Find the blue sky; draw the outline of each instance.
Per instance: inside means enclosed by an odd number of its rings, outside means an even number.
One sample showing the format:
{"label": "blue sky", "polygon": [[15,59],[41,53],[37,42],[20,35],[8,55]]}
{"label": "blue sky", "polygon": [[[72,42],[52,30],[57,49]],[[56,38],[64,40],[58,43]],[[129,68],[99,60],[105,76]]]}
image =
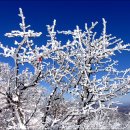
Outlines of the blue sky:
{"label": "blue sky", "polygon": [[[39,46],[46,43],[46,33],[47,35],[46,26],[48,24],[52,24],[54,18],[57,20],[57,24],[56,28],[59,30],[63,30],[74,29],[76,25],[78,25],[82,28],[84,27],[84,23],[88,22],[86,23],[90,24],[93,20],[93,22],[98,20],[99,24],[97,27],[97,31],[101,32],[102,26],[102,18],[105,18],[107,21],[107,30],[108,34],[112,34],[117,37],[123,39],[125,44],[126,43],[130,42],[130,1],[128,0],[76,0],[78,1],[70,0],[18,0],[0,0],[0,41],[6,45],[12,46],[13,44],[14,39],[8,39],[3,35],[7,32],[9,32],[13,29],[19,29],[19,25],[20,19],[17,14],[19,13],[17,8],[21,7],[23,10],[26,17],[26,23],[31,25],[31,28],[35,30],[35,31],[39,31],[43,32],[43,34],[40,38],[36,39],[36,41]],[[125,52],[121,54],[118,54],[117,59],[119,59],[119,69],[124,69],[130,67],[130,52]],[[123,98],[123,101],[128,102],[130,102],[129,100],[130,96],[127,96],[127,98]]]}

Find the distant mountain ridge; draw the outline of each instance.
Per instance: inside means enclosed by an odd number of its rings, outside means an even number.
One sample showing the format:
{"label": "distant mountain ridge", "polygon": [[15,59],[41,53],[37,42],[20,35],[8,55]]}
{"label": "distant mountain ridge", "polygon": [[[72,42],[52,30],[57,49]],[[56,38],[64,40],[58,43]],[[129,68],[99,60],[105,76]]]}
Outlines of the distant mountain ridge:
{"label": "distant mountain ridge", "polygon": [[118,111],[123,113],[128,114],[130,111],[130,104],[126,104],[122,105],[123,104],[119,105],[118,106]]}

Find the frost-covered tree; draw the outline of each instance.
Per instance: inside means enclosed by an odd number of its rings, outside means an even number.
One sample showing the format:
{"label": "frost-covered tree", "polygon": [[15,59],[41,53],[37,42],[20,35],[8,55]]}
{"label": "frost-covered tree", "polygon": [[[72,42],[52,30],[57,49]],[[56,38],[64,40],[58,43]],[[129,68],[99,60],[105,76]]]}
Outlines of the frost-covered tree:
{"label": "frost-covered tree", "polygon": [[[9,47],[4,47],[2,44],[0,45],[3,50],[2,55],[6,57],[10,57],[13,58],[15,65],[13,69],[9,69],[8,67],[4,68],[5,64],[2,65],[1,69],[1,73],[0,77],[1,81],[1,109],[1,114],[2,112],[4,117],[5,116],[7,112],[11,115],[5,118],[3,117],[6,121],[6,125],[7,129],[24,129],[28,128],[28,125],[32,124],[36,124],[34,125],[37,126],[37,121],[39,124],[39,120],[36,119],[40,118],[40,105],[42,101],[43,103],[43,96],[42,88],[38,87],[38,82],[41,73],[39,68],[38,70],[39,65],[37,67],[37,62],[39,61],[36,61],[34,67],[35,65],[38,69],[35,69],[34,75],[33,73],[28,71],[28,68],[27,68],[21,72],[20,71],[19,67],[21,64],[24,65],[24,63],[29,63],[36,60],[33,59],[38,57],[35,53],[32,48],[33,42],[28,38],[32,37],[36,37],[41,35],[41,33],[36,33],[32,30],[25,31],[30,26],[26,26],[24,21],[25,17],[24,18],[21,8],[19,16],[20,16],[22,20],[22,23],[20,23],[20,27],[22,31],[12,31],[11,33],[7,33],[6,36],[11,37],[15,37],[17,36],[22,38],[22,42],[15,41],[16,49],[15,47],[7,48]],[[34,116],[36,118],[34,122],[33,120]],[[4,73],[6,69],[7,73]],[[38,107],[39,105],[39,109],[37,109]]]}
{"label": "frost-covered tree", "polygon": [[117,61],[112,60],[112,56],[117,52],[125,51],[129,51],[129,48],[130,44],[123,44],[123,41],[120,39],[116,39],[116,37],[112,37],[111,35],[106,34],[106,22],[104,18],[103,20],[103,30],[99,38],[96,36],[96,32],[93,32],[94,27],[96,26],[97,22],[93,23],[92,21],[92,27],[88,27],[86,23],[85,26],[85,31],[82,31],[77,25],[75,30],[73,31],[57,31],[60,33],[67,35],[71,35],[73,40],[67,42],[67,43],[73,45],[66,48],[68,49],[64,51],[67,56],[66,60],[72,64],[72,65],[68,66],[74,71],[71,73],[71,77],[68,77],[67,86],[67,87],[71,89],[69,91],[79,100],[78,104],[80,109],[76,109],[76,110],[78,114],[77,122],[78,128],[86,119],[90,112],[96,112],[101,111],[105,109],[114,109],[112,108],[113,100],[114,98],[128,93],[129,91],[130,86],[129,81],[129,69],[124,70],[120,71],[116,69]]}
{"label": "frost-covered tree", "polygon": [[[8,64],[2,63],[0,63],[0,128],[3,129],[25,129],[26,127],[30,128],[33,128],[33,123],[34,125],[35,123],[35,128],[39,128],[39,123],[40,125],[39,119],[42,115],[41,110],[43,108],[42,106],[44,103],[45,102],[43,90],[39,85],[39,87],[35,85],[35,87],[29,88],[28,88],[25,90],[19,90],[20,95],[17,95],[17,92],[14,86],[16,82],[14,78],[15,78],[15,72],[14,70],[9,68]],[[20,76],[19,74],[19,79],[25,78],[29,78],[29,74],[28,76],[25,74],[21,74]],[[23,81],[22,83],[24,83]],[[30,126],[31,124],[32,126]],[[29,127],[28,126],[29,124]]]}
{"label": "frost-covered tree", "polygon": [[[1,127],[9,129],[55,129],[82,129],[89,128],[88,123],[92,121],[96,122],[103,117],[103,119],[109,117],[109,111],[118,110],[111,105],[114,103],[113,99],[119,96],[129,93],[130,84],[129,69],[120,71],[116,69],[118,61],[113,60],[112,58],[117,52],[128,51],[130,50],[130,44],[124,44],[122,40],[106,33],[106,22],[103,18],[103,30],[100,36],[96,36],[97,32],[93,31],[98,22],[93,23],[89,28],[85,23],[85,30],[81,30],[78,25],[72,32],[71,30],[65,31],[55,31],[56,21],[55,19],[52,26],[47,25],[48,34],[47,36],[49,39],[46,44],[39,47],[34,44],[32,38],[38,37],[43,33],[39,32],[35,32],[29,29],[30,25],[26,26],[24,17],[21,7],[19,17],[20,15],[22,21],[19,25],[21,30],[10,31],[12,33],[6,33],[5,36],[10,37],[17,37],[18,40],[14,42],[15,45],[11,47],[6,47],[2,44],[0,44],[0,48],[3,50],[0,54],[6,57],[11,57],[14,61],[15,65],[12,69],[6,64],[1,64],[0,69],[0,79],[1,83],[0,88],[0,119],[2,123]],[[57,35],[70,35],[67,39],[66,43],[57,39]],[[41,87],[42,82],[45,82],[49,85]],[[106,119],[106,123],[111,123]],[[6,66],[6,72],[3,70]],[[117,126],[120,126],[117,121]]]}

